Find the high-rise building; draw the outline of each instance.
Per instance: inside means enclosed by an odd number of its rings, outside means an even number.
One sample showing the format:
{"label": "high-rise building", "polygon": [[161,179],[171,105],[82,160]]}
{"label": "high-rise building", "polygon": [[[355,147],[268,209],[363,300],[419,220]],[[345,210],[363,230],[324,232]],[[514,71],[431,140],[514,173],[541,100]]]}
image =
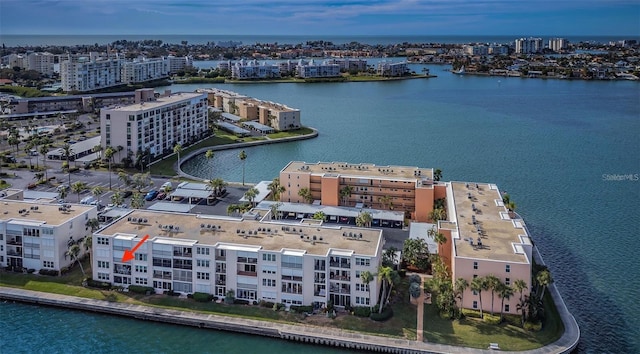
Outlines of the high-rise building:
{"label": "high-rise building", "polygon": [[110,59],[103,59],[91,52],[89,59],[85,56],[72,56],[67,60],[62,61],[60,65],[61,84],[64,91],[75,91],[82,92],[96,90],[123,84],[121,76],[121,72],[123,60],[118,58]]}
{"label": "high-rise building", "polygon": [[520,38],[515,40],[515,53],[520,54],[532,54],[541,52],[543,48],[542,43],[542,38],[536,38],[530,37],[528,38]]}

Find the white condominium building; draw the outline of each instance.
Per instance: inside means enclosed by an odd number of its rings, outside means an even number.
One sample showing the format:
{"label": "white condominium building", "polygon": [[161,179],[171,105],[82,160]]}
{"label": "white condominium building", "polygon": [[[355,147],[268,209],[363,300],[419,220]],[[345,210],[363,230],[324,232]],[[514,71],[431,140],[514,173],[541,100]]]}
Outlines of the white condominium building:
{"label": "white condominium building", "polygon": [[550,39],[549,40],[549,46],[548,44],[549,49],[555,51],[555,52],[559,52],[565,49],[567,49],[568,45],[568,41],[564,38],[552,38]]}
{"label": "white condominium building", "polygon": [[529,38],[520,38],[515,40],[515,53],[522,54],[531,54],[541,52],[543,48],[542,43],[542,38],[535,38],[531,37]]}
{"label": "white condominium building", "polygon": [[34,70],[39,72],[47,76],[53,76],[54,72],[55,55],[48,53],[31,53],[27,55],[28,68],[26,69],[30,70]]}
{"label": "white condominium building", "polygon": [[[85,236],[90,235],[91,231],[86,225],[89,220],[97,217],[97,207],[93,206],[76,204],[65,204],[33,203],[21,201],[3,199],[1,203],[0,224],[0,267],[11,267],[15,270],[26,269],[32,269],[37,272],[42,269],[53,270],[59,270],[70,265],[74,261],[64,254],[69,250],[69,241],[77,242],[83,240]],[[84,246],[80,244],[81,256],[84,252]]]}
{"label": "white condominium building", "polygon": [[60,67],[61,82],[63,91],[77,91],[81,92],[90,91],[123,84],[121,77],[121,71],[123,63],[123,59],[109,59],[103,60],[94,58],[90,59],[85,57],[72,57],[71,59],[61,62]]}
{"label": "white condominium building", "polygon": [[[327,227],[318,222],[304,222],[297,224],[241,219],[219,216],[208,216],[135,210],[93,235],[93,278],[127,287],[131,284],[152,287],[158,292],[169,290],[184,293],[202,292],[222,297],[233,290],[237,299],[256,301],[262,300],[293,305],[312,305],[320,307],[331,301],[337,306],[372,306],[377,303],[379,286],[375,277],[369,284],[362,283],[361,272],[368,271],[375,274],[381,262],[382,249],[384,241],[381,230],[349,227],[334,225]],[[150,237],[137,250],[132,261],[122,262],[124,251],[133,248],[146,234]]]}
{"label": "white condominium building", "polygon": [[166,69],[169,74],[175,73],[177,72],[193,66],[193,61],[192,57],[188,56],[179,57],[171,56],[171,55],[164,58],[165,60]]}
{"label": "white condominium building", "polygon": [[278,65],[264,63],[260,64],[257,60],[253,60],[249,61],[240,60],[231,66],[232,78],[241,80],[244,79],[254,79],[277,78],[281,78],[280,70]]}
{"label": "white condominium building", "polygon": [[155,97],[153,89],[141,89],[136,91],[135,103],[130,105],[101,109],[101,140],[103,148],[110,146],[121,146],[135,157],[138,152],[148,151],[151,158],[170,152],[176,144],[187,145],[203,137],[208,132],[207,109],[207,95],[203,93],[168,93],[163,96]]}
{"label": "white condominium building", "polygon": [[168,67],[166,59],[158,58],[153,58],[149,59],[145,58],[137,59],[131,62],[124,62],[122,68],[122,79],[123,83],[135,83],[163,79],[168,77]]}
{"label": "white condominium building", "polygon": [[394,63],[386,61],[382,61],[378,63],[376,74],[382,76],[391,76],[393,77],[398,76],[402,76],[408,73],[409,71],[408,65],[406,61],[402,62]]}
{"label": "white condominium building", "polygon": [[308,62],[301,60],[298,63],[296,70],[297,70],[297,76],[303,78],[317,78],[332,77],[336,77],[340,76],[340,65],[336,64],[331,64],[324,62],[320,64],[317,64],[312,60]]}

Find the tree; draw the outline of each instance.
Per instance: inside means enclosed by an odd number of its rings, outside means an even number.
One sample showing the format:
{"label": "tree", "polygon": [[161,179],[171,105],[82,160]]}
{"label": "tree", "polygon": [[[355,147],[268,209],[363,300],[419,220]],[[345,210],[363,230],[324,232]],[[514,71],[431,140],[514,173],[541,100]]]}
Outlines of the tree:
{"label": "tree", "polygon": [[220,178],[216,178],[216,179],[209,180],[207,184],[207,189],[212,190],[213,190],[216,196],[220,196],[222,190],[227,184],[224,180]]}
{"label": "tree", "polygon": [[525,301],[523,295],[523,290],[529,288],[527,284],[524,280],[520,279],[516,279],[514,283],[514,289],[520,293],[519,302],[517,306],[517,310],[522,312],[521,313],[521,322],[524,327],[525,318],[526,314],[525,309],[526,308]]}
{"label": "tree", "polygon": [[42,156],[43,167],[45,171],[45,178],[48,179],[47,170],[45,163],[47,154],[50,150],[50,145],[48,144],[44,144],[40,146],[39,152]]}
{"label": "tree", "polygon": [[439,232],[434,228],[433,228],[428,231],[428,236],[430,236],[438,245],[442,245],[446,243],[447,241],[447,239],[445,235]]}
{"label": "tree", "polygon": [[84,271],[83,267],[78,257],[81,251],[80,246],[76,243],[72,243],[69,247],[65,255],[69,256],[72,261],[76,261],[79,265],[81,269],[83,276],[86,275]]}
{"label": "tree", "polygon": [[180,167],[180,154],[182,151],[182,145],[180,144],[176,144],[173,149],[173,151],[176,155],[177,153],[177,165],[179,169]]}
{"label": "tree", "polygon": [[457,278],[454,284],[454,291],[456,295],[456,296],[460,298],[460,308],[462,308],[464,304],[463,299],[463,297],[464,293],[469,286],[469,284],[467,280],[463,278],[459,277],[460,278]]}
{"label": "tree", "polygon": [[130,203],[132,208],[138,209],[143,207],[145,203],[145,200],[142,194],[137,192],[132,194],[131,201]]}
{"label": "tree", "polygon": [[543,269],[536,274],[536,282],[538,286],[542,287],[541,292],[539,298],[542,299],[547,286],[553,282],[553,281],[552,277],[550,273],[547,269]]}
{"label": "tree", "polygon": [[207,160],[209,160],[213,158],[215,154],[214,153],[213,151],[209,149],[209,150],[206,151],[205,156]]}
{"label": "tree", "polygon": [[470,285],[470,289],[476,292],[477,292],[479,301],[480,311],[480,317],[483,318],[483,312],[482,299],[481,295],[483,291],[488,289],[488,286],[485,278],[483,277],[477,277],[472,280],[472,281]]}
{"label": "tree", "polygon": [[502,284],[502,283],[499,278],[498,278],[494,275],[490,274],[485,277],[485,279],[488,289],[491,290],[491,315],[495,314],[494,313],[494,297],[496,290],[497,292]]}
{"label": "tree", "polygon": [[258,196],[259,192],[255,187],[251,187],[250,189],[245,192],[244,197],[246,199],[250,202],[252,206],[255,199]]}
{"label": "tree", "polygon": [[126,172],[122,171],[118,173],[118,179],[126,186],[124,187],[129,187],[133,182],[131,178]]}
{"label": "tree", "polygon": [[380,299],[379,309],[379,313],[381,313],[386,304],[387,292],[391,293],[391,288],[393,280],[393,269],[389,267],[381,266],[378,270],[378,276],[382,284],[382,291]]}
{"label": "tree", "polygon": [[[90,218],[85,224],[85,226],[90,229],[91,233],[95,232],[99,227],[99,221],[95,218]],[[86,242],[85,244],[85,247],[91,247],[91,245],[87,246]]]}
{"label": "tree", "polygon": [[434,169],[433,177],[434,181],[440,181],[442,176],[442,170],[440,169],[436,169],[435,171]]}
{"label": "tree", "polygon": [[104,155],[108,162],[109,183],[109,190],[113,189],[112,188],[112,178],[111,169],[113,157],[116,151],[111,146],[107,146],[107,147],[104,152]]}
{"label": "tree", "polygon": [[399,251],[394,247],[392,246],[385,250],[384,251],[382,257],[382,262],[383,266],[392,267],[390,268],[395,269],[397,255],[397,251]]}
{"label": "tree", "polygon": [[402,254],[403,258],[407,263],[416,268],[420,270],[426,270],[428,266],[429,256],[429,252],[427,243],[424,239],[420,238],[421,239],[406,239],[403,244],[403,249]]}
{"label": "tree", "polygon": [[313,197],[309,188],[301,188],[298,192],[298,196],[300,196],[306,203],[310,203],[313,201]]}
{"label": "tree", "polygon": [[118,206],[124,203],[124,199],[122,195],[119,191],[117,191],[112,194],[111,199],[112,204],[113,204],[116,206]]}
{"label": "tree", "polygon": [[271,204],[270,208],[271,216],[272,219],[276,219],[276,220],[280,219],[279,207],[282,205],[280,202],[275,203]]}
{"label": "tree", "polygon": [[278,177],[277,177],[273,179],[271,183],[269,183],[268,188],[270,190],[271,194],[271,198],[274,202],[280,199],[280,195],[285,191],[285,187],[280,184],[280,181]]}
{"label": "tree", "polygon": [[339,193],[340,197],[343,202],[343,205],[348,205],[348,198],[352,195],[353,189],[353,187],[351,186],[346,186],[342,188],[341,188]]}
{"label": "tree", "polygon": [[104,188],[100,186],[95,186],[91,191],[92,195],[97,198],[99,198],[102,194],[106,193],[105,192]]}
{"label": "tree", "polygon": [[364,271],[362,271],[360,275],[360,278],[362,282],[365,286],[368,291],[369,294],[370,304],[372,303],[371,299],[369,283],[374,279],[374,276],[370,271],[366,270]]}
{"label": "tree", "polygon": [[[89,260],[91,259],[92,241],[92,234],[88,234],[90,235],[85,236],[83,240],[84,248],[85,246],[85,251],[87,251],[89,255]],[[99,227],[99,223],[98,226],[97,225],[94,231],[93,226],[91,226],[92,232],[94,232]],[[87,221],[88,224],[90,222],[88,221],[95,220],[97,223],[97,219],[93,218]]]}
{"label": "tree", "polygon": [[65,158],[67,163],[68,181],[69,185],[71,185],[70,169],[69,160],[70,162],[70,157],[73,153],[74,155],[73,149],[69,143],[65,143],[62,147],[62,153]]}
{"label": "tree", "polygon": [[245,151],[243,149],[239,154],[239,158],[242,162],[242,184],[244,187],[245,183],[245,160],[247,159],[247,155]]}
{"label": "tree", "polygon": [[67,186],[60,186],[58,192],[58,196],[60,200],[64,200],[67,196],[69,191]]}
{"label": "tree", "polygon": [[365,211],[358,214],[356,218],[356,225],[360,227],[369,227],[371,226],[372,218],[371,213]]}
{"label": "tree", "polygon": [[379,203],[381,203],[384,207],[389,209],[390,210],[392,209],[393,205],[391,197],[387,195],[385,195],[378,198]]}
{"label": "tree", "polygon": [[503,317],[504,307],[504,301],[505,299],[509,300],[511,296],[513,296],[514,292],[513,288],[509,286],[499,282],[499,286],[497,290],[498,294],[498,295],[501,299],[501,303],[500,318],[502,322]]}
{"label": "tree", "polygon": [[325,221],[326,219],[326,214],[322,211],[318,211],[313,214],[312,219],[316,220],[320,220]]}
{"label": "tree", "polygon": [[137,173],[132,176],[132,182],[131,184],[140,192],[144,189],[148,187],[153,186],[154,182],[151,178],[149,171],[145,173]]}
{"label": "tree", "polygon": [[87,189],[87,184],[84,182],[80,181],[76,181],[71,185],[71,189],[73,193],[76,193],[78,197],[78,203],[80,200],[80,195],[83,191]]}
{"label": "tree", "polygon": [[446,211],[442,208],[434,208],[429,214],[428,216],[430,220],[434,223],[436,223],[436,225],[439,220],[445,220],[446,218]]}

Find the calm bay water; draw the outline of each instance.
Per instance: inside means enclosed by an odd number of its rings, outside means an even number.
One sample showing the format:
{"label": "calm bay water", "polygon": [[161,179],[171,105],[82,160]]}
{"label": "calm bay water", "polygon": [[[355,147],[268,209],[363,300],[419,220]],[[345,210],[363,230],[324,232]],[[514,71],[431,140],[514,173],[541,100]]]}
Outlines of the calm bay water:
{"label": "calm bay water", "polygon": [[[290,160],[364,162],[442,168],[445,180],[493,182],[509,193],[527,222],[570,311],[575,315],[582,331],[581,352],[597,353],[610,352],[621,353],[640,352],[640,305],[636,299],[640,286],[640,279],[634,275],[640,265],[636,252],[640,218],[640,183],[634,175],[640,174],[640,93],[638,82],[594,82],[463,76],[452,75],[439,66],[429,66],[437,78],[387,82],[324,84],[229,84],[215,86],[250,96],[282,103],[301,109],[303,124],[317,128],[321,135],[313,140],[247,148],[246,181],[272,180]],[[55,346],[50,352],[93,351],[114,352],[124,343],[132,351],[273,352],[328,352],[328,349],[219,332],[177,327],[126,319],[15,304],[0,304],[0,342],[8,352],[37,352]],[[217,152],[212,160],[197,158],[184,165],[185,171],[203,178],[220,177],[228,181],[241,181],[242,169],[236,150]],[[208,85],[173,85],[172,91],[191,91]],[[618,175],[631,175],[631,180],[611,180]]]}

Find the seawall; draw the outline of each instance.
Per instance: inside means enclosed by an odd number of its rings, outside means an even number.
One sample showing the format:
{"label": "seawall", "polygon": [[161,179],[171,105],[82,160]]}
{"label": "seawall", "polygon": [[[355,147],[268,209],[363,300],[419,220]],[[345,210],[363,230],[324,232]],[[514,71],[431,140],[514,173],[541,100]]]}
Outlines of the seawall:
{"label": "seawall", "polygon": [[[121,303],[56,294],[6,287],[0,287],[0,299],[48,306],[52,306],[128,317],[143,320],[242,333],[295,341],[305,343],[371,352],[401,354],[436,353],[490,353],[494,351],[414,341],[398,338],[377,336],[333,328],[296,324],[288,324],[212,314],[167,309],[156,307]],[[560,340],[541,348],[529,351],[515,352],[523,354],[570,353],[577,343],[576,333],[570,330],[564,316],[562,316],[565,326],[565,332]],[[557,288],[550,291],[557,292]]]}

